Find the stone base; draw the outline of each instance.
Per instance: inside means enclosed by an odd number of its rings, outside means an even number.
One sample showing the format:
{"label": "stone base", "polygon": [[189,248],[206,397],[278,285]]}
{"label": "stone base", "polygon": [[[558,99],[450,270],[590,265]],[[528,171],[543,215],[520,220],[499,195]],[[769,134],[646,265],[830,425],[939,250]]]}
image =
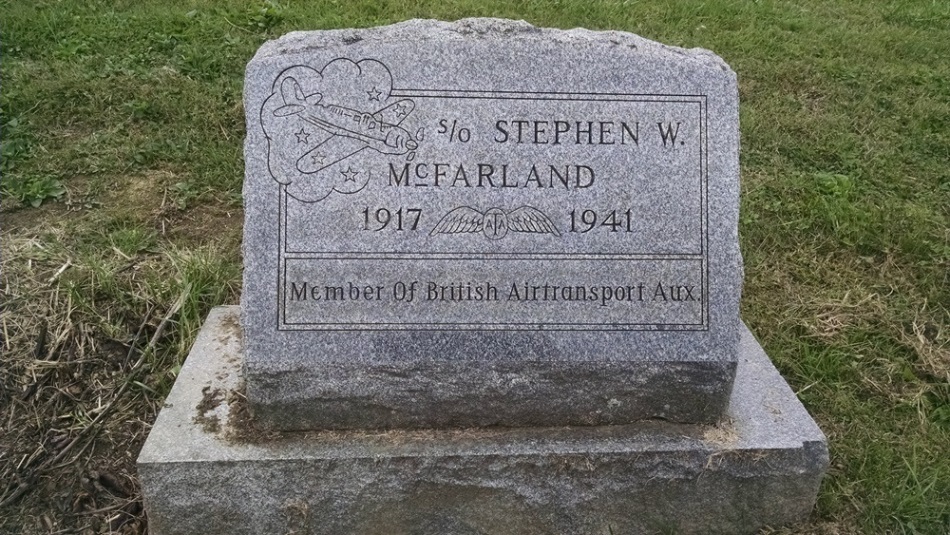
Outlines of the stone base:
{"label": "stone base", "polygon": [[744,329],[735,386],[728,413],[719,426],[682,425],[652,421],[625,426],[365,432],[337,431],[256,435],[241,424],[241,337],[237,307],[215,308],[202,330],[137,461],[150,527],[154,535],[190,534],[490,534],[751,533],[764,526],[778,526],[802,520],[811,512],[828,460],[826,439],[751,335]]}

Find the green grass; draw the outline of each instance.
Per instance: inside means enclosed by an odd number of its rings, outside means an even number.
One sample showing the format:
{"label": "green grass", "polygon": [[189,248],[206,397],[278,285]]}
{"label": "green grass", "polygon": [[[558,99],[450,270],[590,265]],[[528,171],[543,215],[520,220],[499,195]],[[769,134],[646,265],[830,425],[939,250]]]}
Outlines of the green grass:
{"label": "green grass", "polygon": [[[241,91],[245,63],[264,41],[292,30],[374,26],[412,18],[509,17],[551,27],[625,30],[674,45],[712,49],[740,74],[742,205],[740,232],[747,269],[742,315],[830,438],[832,464],[807,533],[948,533],[950,525],[950,93],[950,2],[720,1],[701,2],[444,0],[440,1],[187,1],[168,2],[51,0],[35,2],[0,0],[0,159],[4,261],[4,325],[23,327],[4,335],[5,352],[30,354],[42,319],[50,325],[52,349],[67,347],[69,338],[86,332],[90,351],[112,340],[141,349],[181,297],[181,305],[135,379],[143,388],[130,389],[144,420],[152,419],[205,313],[216,304],[235,301],[239,293],[243,118]],[[5,509],[41,527],[49,485]],[[5,385],[23,385],[30,365],[26,359],[1,374]],[[0,461],[9,467],[34,450],[17,442]],[[136,448],[142,436],[117,440],[116,450]],[[88,518],[50,512],[69,527]],[[120,378],[133,376],[129,369],[103,367]],[[49,426],[36,425],[35,437],[43,437]]]}

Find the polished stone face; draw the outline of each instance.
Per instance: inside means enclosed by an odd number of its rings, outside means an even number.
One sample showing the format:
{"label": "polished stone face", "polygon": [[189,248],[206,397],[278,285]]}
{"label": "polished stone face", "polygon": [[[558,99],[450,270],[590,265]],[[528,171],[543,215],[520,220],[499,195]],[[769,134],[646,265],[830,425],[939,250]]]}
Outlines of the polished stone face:
{"label": "polished stone face", "polygon": [[247,116],[243,319],[247,347],[246,368],[250,406],[266,425],[278,428],[609,424],[656,418],[683,421],[715,421],[726,402],[735,372],[741,268],[737,242],[738,186],[738,111],[735,73],[709,51],[674,49],[625,33],[546,30],[511,21],[472,19],[455,23],[414,21],[377,29],[295,33],[265,44],[248,66],[244,93]]}

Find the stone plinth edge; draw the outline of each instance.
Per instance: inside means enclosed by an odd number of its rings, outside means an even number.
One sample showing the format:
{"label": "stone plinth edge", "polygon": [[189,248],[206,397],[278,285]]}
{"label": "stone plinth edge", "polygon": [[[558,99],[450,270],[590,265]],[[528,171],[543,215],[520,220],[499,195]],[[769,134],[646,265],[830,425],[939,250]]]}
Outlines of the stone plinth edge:
{"label": "stone plinth edge", "polygon": [[804,520],[812,509],[828,460],[827,440],[747,329],[743,329],[737,376],[730,406],[722,422],[717,426],[681,425],[653,422],[621,426],[368,432],[363,431],[288,433],[265,436],[250,441],[236,439],[230,411],[240,405],[242,345],[237,307],[220,307],[210,314],[137,461],[152,534],[161,535],[295,533],[333,534],[464,533],[753,533],[764,526],[778,526]]}

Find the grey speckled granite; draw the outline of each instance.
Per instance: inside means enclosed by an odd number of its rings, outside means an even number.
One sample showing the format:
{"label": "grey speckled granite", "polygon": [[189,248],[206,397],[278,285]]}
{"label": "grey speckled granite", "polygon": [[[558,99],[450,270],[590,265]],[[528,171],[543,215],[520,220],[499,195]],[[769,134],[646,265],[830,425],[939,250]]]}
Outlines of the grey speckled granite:
{"label": "grey speckled granite", "polygon": [[215,308],[202,330],[137,461],[152,534],[158,535],[363,534],[523,534],[752,533],[764,526],[779,526],[804,519],[811,509],[829,458],[825,438],[748,331],[743,328],[734,392],[720,427],[649,422],[620,426],[458,430],[334,431],[278,434],[251,444],[230,439],[229,404],[241,382],[242,345],[236,307]]}
{"label": "grey speckled granite", "polygon": [[260,424],[276,429],[402,428],[624,424],[649,419],[694,423],[715,421],[727,403],[736,367],[742,270],[738,246],[738,112],[736,75],[710,51],[672,48],[625,33],[538,29],[523,22],[470,18],[453,23],[417,20],[381,28],[294,33],[264,45],[247,67],[244,102],[247,115],[243,311],[248,399]]}

